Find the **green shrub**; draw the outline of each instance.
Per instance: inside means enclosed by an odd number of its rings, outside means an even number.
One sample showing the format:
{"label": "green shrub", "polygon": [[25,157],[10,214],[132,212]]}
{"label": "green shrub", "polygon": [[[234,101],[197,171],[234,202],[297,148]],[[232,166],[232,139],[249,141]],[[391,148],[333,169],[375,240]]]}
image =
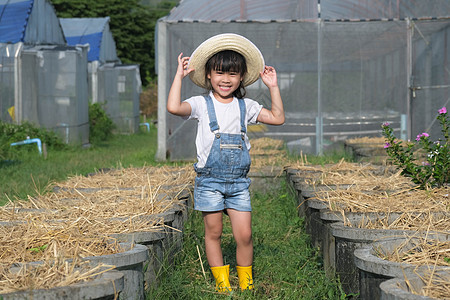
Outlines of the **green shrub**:
{"label": "green shrub", "polygon": [[104,109],[102,104],[98,103],[89,103],[89,130],[90,142],[94,144],[99,142],[108,140],[113,135],[113,131],[115,127],[114,123],[112,121],[106,113]]}
{"label": "green shrub", "polygon": [[[12,147],[10,145],[11,143],[20,141],[24,140],[28,138],[39,138],[41,142],[46,144],[46,146],[50,148],[62,150],[68,146],[62,141],[62,139],[58,137],[56,133],[50,130],[44,128],[40,128],[28,122],[25,122],[19,125],[13,124],[8,123],[0,121],[0,159],[11,159],[18,150],[18,148]],[[20,147],[20,151],[25,150],[34,151],[35,146],[30,147]]]}

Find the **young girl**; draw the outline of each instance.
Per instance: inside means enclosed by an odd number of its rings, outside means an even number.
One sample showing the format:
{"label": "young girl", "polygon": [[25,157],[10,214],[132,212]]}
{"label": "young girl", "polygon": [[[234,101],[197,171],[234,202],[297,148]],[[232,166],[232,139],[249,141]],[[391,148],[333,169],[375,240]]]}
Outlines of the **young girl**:
{"label": "young girl", "polygon": [[[249,191],[250,180],[247,176],[250,167],[249,142],[246,132],[247,124],[259,122],[278,126],[284,123],[284,111],[275,69],[264,65],[264,60],[258,48],[246,38],[236,34],[220,34],[205,41],[196,49],[190,57],[183,57],[182,52],[178,57],[178,67],[168,96],[167,109],[171,114],[198,120],[196,143],[198,161],[194,166],[197,174],[194,191],[194,209],[202,212],[205,228],[205,249],[208,262],[216,282],[216,291],[231,291],[229,280],[229,265],[224,266],[221,245],[222,225],[222,211],[229,216],[236,245],[236,267],[239,279],[239,285],[242,290],[253,288],[252,268],[253,252],[251,221],[251,207]],[[260,78],[269,89],[272,103],[270,111],[255,101],[245,97],[245,87]],[[181,102],[181,93],[182,79],[188,75],[195,84],[210,90],[207,96],[195,96]]]}

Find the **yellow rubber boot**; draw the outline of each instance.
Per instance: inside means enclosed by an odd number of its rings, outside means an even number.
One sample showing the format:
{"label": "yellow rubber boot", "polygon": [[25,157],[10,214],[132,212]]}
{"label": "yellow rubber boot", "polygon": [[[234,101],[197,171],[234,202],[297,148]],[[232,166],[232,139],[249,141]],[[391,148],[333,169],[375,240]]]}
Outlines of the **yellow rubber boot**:
{"label": "yellow rubber boot", "polygon": [[215,279],[216,287],[216,291],[221,292],[226,292],[231,291],[231,287],[229,281],[229,265],[224,265],[226,266],[211,267],[211,270],[213,275]]}
{"label": "yellow rubber boot", "polygon": [[241,290],[249,290],[253,289],[253,287],[252,266],[243,267],[241,266],[236,266],[237,271],[239,279],[239,283]]}

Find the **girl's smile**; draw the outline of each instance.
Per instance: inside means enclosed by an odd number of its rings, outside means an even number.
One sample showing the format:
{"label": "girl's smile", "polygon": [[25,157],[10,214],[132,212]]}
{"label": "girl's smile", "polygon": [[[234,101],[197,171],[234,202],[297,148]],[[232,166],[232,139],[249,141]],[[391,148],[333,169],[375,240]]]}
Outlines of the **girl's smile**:
{"label": "girl's smile", "polygon": [[235,72],[225,72],[214,70],[213,69],[209,75],[208,73],[208,79],[210,80],[214,95],[218,101],[225,102],[227,103],[232,101],[233,97],[233,92],[238,89],[242,80],[243,79],[239,73]]}

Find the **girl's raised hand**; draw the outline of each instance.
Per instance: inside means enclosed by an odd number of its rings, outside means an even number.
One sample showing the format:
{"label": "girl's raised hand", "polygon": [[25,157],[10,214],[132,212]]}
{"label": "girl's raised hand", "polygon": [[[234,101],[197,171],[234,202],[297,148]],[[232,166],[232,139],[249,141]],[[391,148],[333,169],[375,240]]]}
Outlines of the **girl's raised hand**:
{"label": "girl's raised hand", "polygon": [[270,66],[265,66],[264,70],[261,72],[260,73],[261,78],[265,85],[269,88],[278,86],[277,79],[276,69]]}
{"label": "girl's raised hand", "polygon": [[191,68],[188,69],[188,65],[190,57],[182,57],[183,53],[180,53],[178,57],[178,61],[177,74],[183,77],[183,78],[189,74],[191,72],[195,70]]}

